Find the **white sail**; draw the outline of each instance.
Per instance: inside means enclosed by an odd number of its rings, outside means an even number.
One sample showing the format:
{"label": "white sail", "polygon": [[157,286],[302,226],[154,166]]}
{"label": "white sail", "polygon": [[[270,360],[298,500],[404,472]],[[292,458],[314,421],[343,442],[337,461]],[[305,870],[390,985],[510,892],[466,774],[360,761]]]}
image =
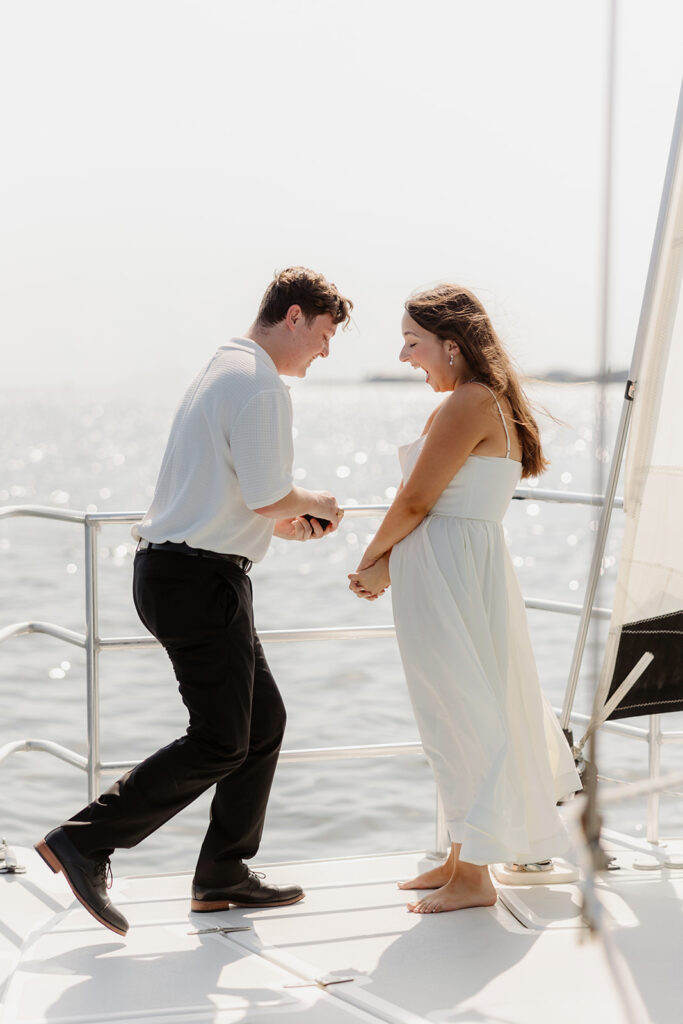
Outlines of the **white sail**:
{"label": "white sail", "polygon": [[[683,303],[681,286],[683,269],[683,169],[681,107],[680,103],[630,376],[634,384],[634,404],[625,465],[624,490],[626,521],[608,642],[600,682],[601,699],[621,681],[613,677],[621,640],[625,639],[624,629],[639,636],[655,656],[652,671],[657,671],[659,641],[674,631],[680,634],[680,625],[674,613],[683,613]],[[632,714],[644,713],[648,708],[639,709],[634,697]],[[620,656],[619,669],[632,667]]]}

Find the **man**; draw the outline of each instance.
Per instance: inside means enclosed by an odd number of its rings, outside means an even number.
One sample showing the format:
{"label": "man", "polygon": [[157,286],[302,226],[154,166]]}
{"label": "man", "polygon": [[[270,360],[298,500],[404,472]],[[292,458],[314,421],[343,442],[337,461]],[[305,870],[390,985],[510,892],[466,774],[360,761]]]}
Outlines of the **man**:
{"label": "man", "polygon": [[323,276],[298,266],[277,274],[264,295],[256,320],[244,336],[221,346],[187,391],[173,421],[152,504],[133,534],[139,541],[134,570],[133,597],[142,622],[168,652],[190,720],[186,734],[147,758],[94,801],[35,845],[53,871],[62,871],[77,898],[101,924],[125,936],[129,923],[108,898],[109,858],[116,848],[136,845],[215,783],[211,820],[199,854],[192,887],[192,911],[213,911],[235,906],[266,907],[294,903],[305,895],[299,886],[270,886],[243,864],[258,851],[269,794],[285,726],[285,709],[254,629],[251,582],[247,574],[253,562],[263,559],[273,534],[291,540],[317,539],[336,530],[342,514],[333,495],[292,486],[292,412],[289,392],[279,375],[304,377],[314,358],[326,357],[338,323],[347,324],[352,306]]}

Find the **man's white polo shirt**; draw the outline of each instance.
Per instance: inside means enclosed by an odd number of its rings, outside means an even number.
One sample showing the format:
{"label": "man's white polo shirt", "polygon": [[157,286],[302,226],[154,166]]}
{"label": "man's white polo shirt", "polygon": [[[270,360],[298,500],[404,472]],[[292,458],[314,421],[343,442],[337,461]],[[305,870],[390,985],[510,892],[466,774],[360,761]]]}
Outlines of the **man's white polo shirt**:
{"label": "man's white polo shirt", "polygon": [[222,346],[189,387],[175,415],[151,505],[143,521],[132,529],[133,536],[154,542],[173,541],[212,551],[242,555],[255,562],[264,557],[272,537],[274,521],[251,510],[274,503],[291,491],[293,454],[291,397],[270,356],[251,339],[237,338]]}

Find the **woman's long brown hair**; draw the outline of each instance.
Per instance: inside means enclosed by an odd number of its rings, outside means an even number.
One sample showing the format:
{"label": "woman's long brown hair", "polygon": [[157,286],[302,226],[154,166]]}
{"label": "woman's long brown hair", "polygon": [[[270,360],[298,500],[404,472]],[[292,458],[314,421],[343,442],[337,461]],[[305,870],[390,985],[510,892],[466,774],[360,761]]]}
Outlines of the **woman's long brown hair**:
{"label": "woman's long brown hair", "polygon": [[539,476],[547,467],[548,461],[543,455],[539,429],[532,413],[530,404],[522,388],[517,374],[495,331],[483,306],[472,292],[458,285],[444,284],[411,296],[405,304],[405,309],[414,321],[444,342],[450,340],[457,343],[464,358],[478,381],[488,385],[498,398],[505,398],[509,404],[522,448],[522,477]]}

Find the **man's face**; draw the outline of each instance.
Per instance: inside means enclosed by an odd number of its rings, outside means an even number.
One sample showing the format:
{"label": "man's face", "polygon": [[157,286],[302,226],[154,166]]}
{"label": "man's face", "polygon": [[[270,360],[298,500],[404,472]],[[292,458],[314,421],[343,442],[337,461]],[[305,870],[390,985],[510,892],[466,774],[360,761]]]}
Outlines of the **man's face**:
{"label": "man's face", "polygon": [[318,357],[326,358],[329,353],[330,342],[336,331],[336,326],[330,314],[326,313],[307,321],[302,311],[297,307],[292,307],[288,315],[291,320],[292,335],[290,349],[291,359],[287,371],[288,375],[303,378],[314,359]]}

